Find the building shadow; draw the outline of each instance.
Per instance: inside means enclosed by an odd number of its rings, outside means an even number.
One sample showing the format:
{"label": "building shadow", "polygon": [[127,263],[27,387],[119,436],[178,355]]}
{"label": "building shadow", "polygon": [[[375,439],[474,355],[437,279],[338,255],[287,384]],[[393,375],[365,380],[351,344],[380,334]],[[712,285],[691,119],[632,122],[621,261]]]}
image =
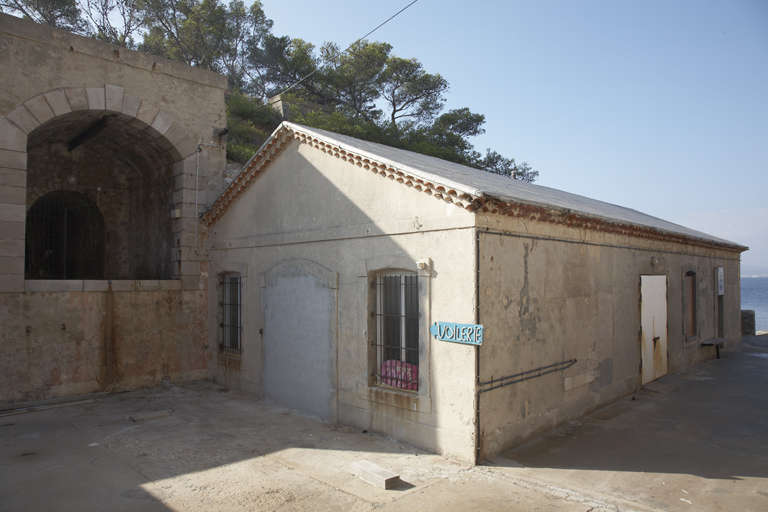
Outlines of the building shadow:
{"label": "building shadow", "polygon": [[[292,474],[291,492],[298,495],[304,487],[295,483],[298,475],[374,502],[384,502],[467,467],[427,453],[416,448],[338,424],[321,421],[242,392],[226,389],[205,381],[180,386],[110,395],[88,403],[0,417],[0,510],[85,510],[154,511],[177,510],[197,494],[203,499],[207,490],[216,489],[217,495],[226,504],[228,490],[221,487],[231,486],[232,493],[263,495],[276,494],[276,483]],[[386,492],[352,475],[348,464],[364,458],[401,474],[401,483]],[[224,479],[220,473],[232,467],[232,474]]]}
{"label": "building shadow", "polygon": [[530,473],[548,478],[556,477],[559,470],[619,473],[637,473],[690,475],[711,480],[739,480],[751,478],[768,478],[768,397],[764,391],[768,386],[768,347],[750,344],[746,342],[739,347],[724,351],[720,360],[713,359],[650,383],[629,397],[508,452],[493,460],[493,465],[509,468],[526,468]]}

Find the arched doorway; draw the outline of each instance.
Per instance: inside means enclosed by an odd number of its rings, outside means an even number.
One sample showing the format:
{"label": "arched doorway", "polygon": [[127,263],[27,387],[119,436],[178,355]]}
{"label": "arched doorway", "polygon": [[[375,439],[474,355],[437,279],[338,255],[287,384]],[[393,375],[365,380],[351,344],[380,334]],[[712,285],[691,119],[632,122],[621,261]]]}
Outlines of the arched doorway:
{"label": "arched doorway", "polygon": [[97,205],[81,193],[63,190],[46,193],[34,202],[28,211],[26,220],[25,275],[26,279],[104,279],[104,262],[105,230],[103,217]]}
{"label": "arched doorway", "polygon": [[[60,263],[54,265],[49,253],[45,265],[34,261],[35,253],[26,253],[32,260],[25,264],[26,279],[103,279],[116,280],[169,279],[173,277],[173,220],[169,214],[174,200],[173,161],[162,140],[153,138],[148,132],[138,129],[129,120],[101,112],[88,110],[72,112],[52,119],[29,133],[27,147],[27,203],[30,208],[45,195],[57,191],[71,192],[76,195],[63,195],[45,208],[53,208],[65,198],[83,197],[101,214],[102,226],[99,272],[83,269],[74,274],[70,271],[65,272]],[[79,215],[88,209],[83,205],[67,207],[68,215]],[[33,248],[40,242],[28,241],[27,248]],[[59,250],[55,257],[64,258]]]}

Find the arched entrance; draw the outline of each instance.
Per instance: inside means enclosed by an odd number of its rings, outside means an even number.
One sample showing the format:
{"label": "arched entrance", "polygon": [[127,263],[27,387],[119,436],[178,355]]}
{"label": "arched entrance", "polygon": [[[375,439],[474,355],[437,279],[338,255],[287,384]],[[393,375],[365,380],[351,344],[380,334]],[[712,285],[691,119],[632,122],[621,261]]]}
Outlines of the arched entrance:
{"label": "arched entrance", "polygon": [[[72,112],[52,119],[29,133],[27,148],[27,206],[30,207],[51,192],[70,192],[86,199],[100,211],[103,218],[103,255],[99,276],[88,278],[117,280],[156,279],[171,279],[173,275],[173,236],[171,211],[173,188],[173,162],[169,154],[152,135],[135,127],[129,120],[102,112],[87,110]],[[40,275],[40,262],[26,261],[25,276],[29,279],[74,279],[71,273],[49,267]],[[72,217],[72,210],[69,216],[69,230],[75,229],[80,216]],[[27,252],[27,257],[35,257],[35,252]],[[64,257],[59,250],[56,257]],[[75,196],[64,194],[59,198]]]}
{"label": "arched entrance", "polygon": [[23,280],[10,287],[17,291],[25,289],[23,279],[62,279],[73,274],[57,265],[25,260],[41,256],[28,251],[38,242],[25,240],[27,232],[24,223],[28,211],[37,200],[50,192],[65,191],[81,194],[97,207],[103,219],[103,257],[94,270],[75,272],[91,279],[124,280],[159,280],[180,278],[187,248],[192,242],[183,232],[192,228],[196,217],[185,209],[196,183],[183,178],[183,174],[196,172],[196,145],[188,133],[167,113],[142,99],[125,93],[122,87],[106,84],[103,88],[83,87],[53,90],[25,101],[0,121],[0,155],[6,157],[3,165],[11,175],[5,180],[16,187],[12,205],[4,210],[3,221],[16,221],[16,230],[6,229],[0,236],[0,243],[13,243],[21,250],[15,254],[12,273]]}

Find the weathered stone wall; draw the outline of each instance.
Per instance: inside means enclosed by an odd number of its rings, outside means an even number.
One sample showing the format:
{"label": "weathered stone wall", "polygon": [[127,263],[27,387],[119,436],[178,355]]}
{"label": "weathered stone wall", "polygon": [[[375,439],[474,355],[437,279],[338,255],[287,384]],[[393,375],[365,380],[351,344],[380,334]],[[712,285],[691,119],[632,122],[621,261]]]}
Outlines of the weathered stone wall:
{"label": "weathered stone wall", "polygon": [[[481,458],[501,452],[638,389],[641,384],[641,342],[640,275],[663,275],[667,281],[667,333],[668,373],[673,373],[714,355],[714,347],[700,347],[701,342],[718,337],[716,267],[725,267],[724,332],[729,347],[740,342],[739,317],[740,300],[739,253],[660,241],[559,227],[533,221],[487,218],[482,221],[496,229],[480,235],[480,322],[486,326],[486,339],[480,350],[480,383],[530,371],[530,379],[480,394]],[[685,272],[697,272],[697,336],[686,338],[683,332],[683,292]],[[540,376],[533,370],[575,360],[572,366]]]}
{"label": "weathered stone wall", "polygon": [[117,281],[112,283],[110,293],[108,283],[103,281],[55,281],[47,287],[69,291],[33,292],[3,294],[0,312],[0,403],[19,402],[102,391],[119,391],[159,385],[164,376],[178,382],[203,379],[206,374],[206,299],[204,291],[181,291],[178,281]]}
{"label": "weathered stone wall", "polygon": [[[226,78],[220,75],[0,14],[0,155],[0,402],[69,395],[104,389],[127,389],[158,384],[164,375],[178,381],[205,377],[205,346],[207,338],[207,264],[203,249],[205,230],[197,220],[209,197],[216,197],[222,184],[217,176],[224,170],[225,148],[215,131],[227,125],[224,101]],[[80,193],[96,206],[105,221],[105,281],[46,280],[37,275],[24,276],[27,210],[46,193],[63,191]]]}
{"label": "weathered stone wall", "polygon": [[[223,184],[213,175],[224,171],[225,150],[215,131],[227,125],[223,98],[227,80],[221,75],[70,34],[0,13],[0,68],[14,71],[0,74],[0,259],[0,291],[24,291],[24,239],[26,210],[34,199],[70,173],[80,178],[75,190],[90,194],[90,186],[100,186],[104,192],[120,181],[114,204],[104,203],[107,217],[113,217],[108,244],[114,257],[110,267],[115,277],[125,277],[127,267],[136,269],[131,278],[171,276],[182,279],[185,287],[200,288],[200,263],[204,258],[198,249],[205,234],[196,222],[209,197],[216,197]],[[111,127],[76,149],[61,149],[92,126],[92,121],[107,118]],[[161,256],[146,259],[154,246]],[[152,198],[147,189],[153,185],[159,190]],[[54,164],[58,170],[54,177],[46,174]],[[131,223],[130,236],[124,232],[126,222]],[[171,211],[179,210],[179,217],[171,220]],[[138,234],[156,232],[148,240]],[[27,179],[39,191],[27,189]]]}

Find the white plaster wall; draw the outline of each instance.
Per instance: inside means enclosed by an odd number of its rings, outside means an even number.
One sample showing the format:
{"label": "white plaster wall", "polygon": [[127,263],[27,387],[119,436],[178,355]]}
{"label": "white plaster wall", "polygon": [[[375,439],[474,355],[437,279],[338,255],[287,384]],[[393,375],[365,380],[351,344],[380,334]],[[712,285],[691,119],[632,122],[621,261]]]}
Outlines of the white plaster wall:
{"label": "white plaster wall", "polygon": [[[474,319],[474,215],[424,193],[365,170],[294,140],[210,231],[211,278],[234,268],[248,267],[245,300],[248,305],[243,334],[242,367],[238,375],[218,364],[212,372],[218,380],[263,394],[264,351],[259,330],[264,327],[263,302],[271,270],[288,261],[309,261],[339,276],[333,310],[337,330],[332,335],[332,364],[336,387],[334,417],[338,422],[381,433],[463,460],[474,460],[474,393],[475,347],[432,341],[428,333],[429,323],[438,320],[472,323]],[[369,365],[371,304],[369,299],[372,273],[387,268],[417,272],[417,262],[426,261],[430,266],[419,274],[421,317],[420,389],[417,394],[386,391],[370,386]],[[217,322],[213,310],[211,314],[211,347],[218,346]]]}

